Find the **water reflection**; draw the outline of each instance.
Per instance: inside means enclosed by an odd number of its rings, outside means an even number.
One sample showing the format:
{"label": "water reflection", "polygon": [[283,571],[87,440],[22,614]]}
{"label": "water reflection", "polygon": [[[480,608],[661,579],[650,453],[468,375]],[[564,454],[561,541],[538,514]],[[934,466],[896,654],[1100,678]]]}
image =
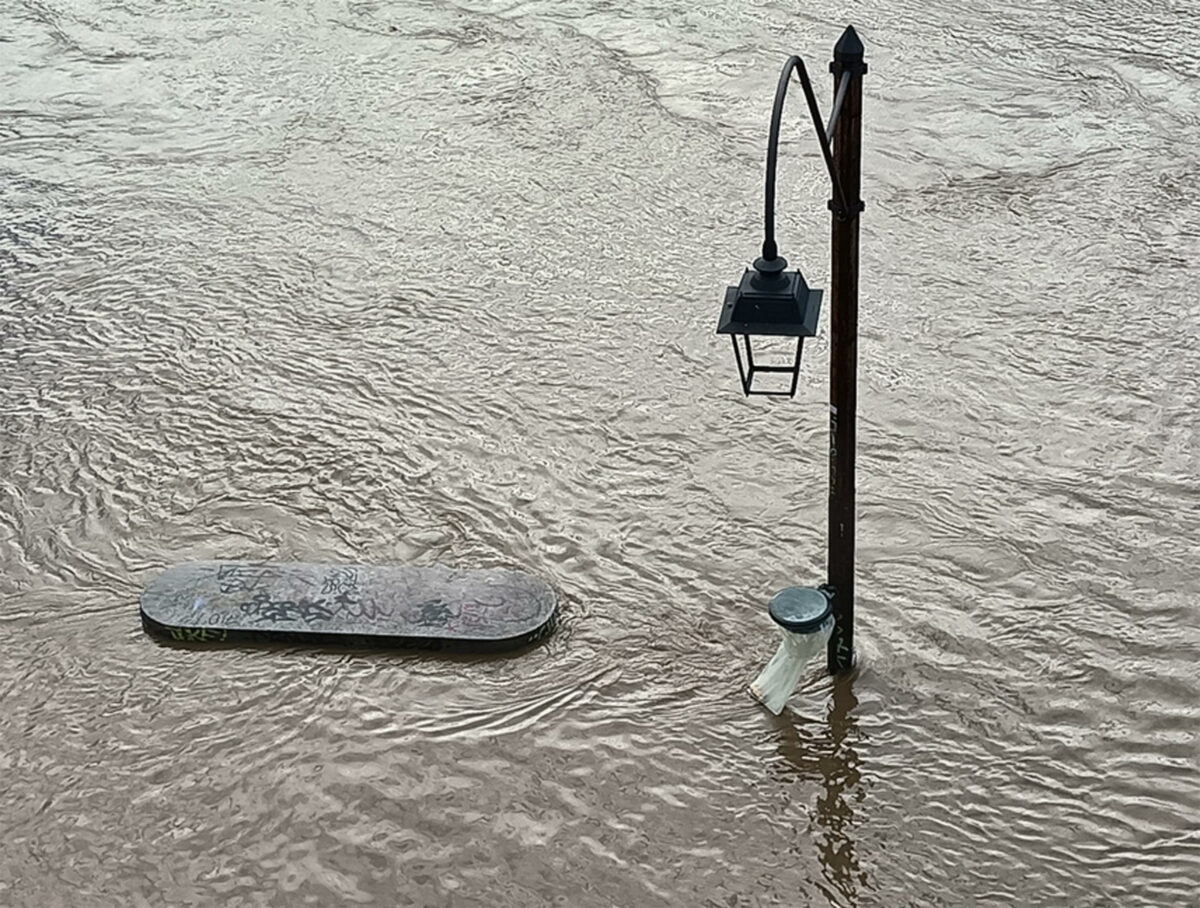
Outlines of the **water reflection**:
{"label": "water reflection", "polygon": [[812,832],[824,876],[835,892],[826,892],[835,904],[844,900],[856,905],[859,888],[867,885],[866,874],[862,872],[856,851],[853,802],[863,799],[857,745],[860,740],[860,732],[854,712],[859,702],[854,690],[857,671],[832,680],[825,720],[807,718],[789,709],[771,719],[777,739],[777,753],[781,757],[784,774],[819,783],[820,787],[812,817]]}

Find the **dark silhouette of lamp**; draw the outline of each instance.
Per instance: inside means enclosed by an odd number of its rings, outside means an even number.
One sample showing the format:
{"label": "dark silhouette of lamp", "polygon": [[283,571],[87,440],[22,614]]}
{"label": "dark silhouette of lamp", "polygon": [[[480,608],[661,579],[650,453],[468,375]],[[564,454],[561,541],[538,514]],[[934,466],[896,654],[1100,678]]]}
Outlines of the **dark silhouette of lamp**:
{"label": "dark silhouette of lamp", "polygon": [[[799,57],[793,56],[786,61],[777,86],[769,136],[765,195],[765,235],[761,256],[743,274],[738,285],[727,287],[716,332],[731,336],[743,390],[746,395],[794,396],[798,381],[804,337],[815,336],[823,291],[808,286],[800,270],[787,271],[787,260],[779,255],[774,235],[775,180],[781,119],[788,82],[792,71],[798,72],[812,118],[833,183],[834,195],[829,207],[842,218],[848,213],[839,179],[833,169],[832,156],[826,129],[822,124],[815,96],[803,62]],[[795,355],[790,365],[765,365],[755,361],[751,337],[796,337]],[[760,373],[790,373],[791,379],[788,391],[754,390],[754,378]],[[833,115],[835,120],[843,93],[839,92]]]}
{"label": "dark silhouette of lamp", "polygon": [[[861,168],[862,78],[867,72],[863,44],[852,26],[846,28],[835,46],[830,69],[836,87],[829,123],[823,123],[803,61],[797,55],[786,59],[776,89],[767,155],[762,254],[735,284],[726,289],[716,332],[731,335],[744,394],[794,395],[798,382],[803,339],[815,334],[823,293],[808,286],[800,270],[788,271],[786,260],[778,253],[774,230],[775,180],[782,110],[791,73],[798,73],[832,187],[830,277],[830,432],[827,582],[818,587],[790,587],[772,598],[768,613],[785,631],[784,642],[751,687],[751,693],[778,713],[807,662],[824,645],[830,674],[842,674],[853,667],[855,488],[859,248]],[[795,357],[790,365],[764,365],[755,361],[752,337],[796,338]],[[758,373],[790,373],[791,381],[787,391],[760,391],[753,386]]]}

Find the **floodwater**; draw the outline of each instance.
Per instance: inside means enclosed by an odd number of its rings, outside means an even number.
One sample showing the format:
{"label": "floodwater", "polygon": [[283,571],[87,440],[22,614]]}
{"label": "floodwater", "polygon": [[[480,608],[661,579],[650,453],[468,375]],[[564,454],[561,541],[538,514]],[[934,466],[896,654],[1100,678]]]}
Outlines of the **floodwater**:
{"label": "floodwater", "polygon": [[[334,2],[330,0],[0,0],[0,906],[300,905],[531,906],[973,905],[1190,906],[1200,904],[1200,294],[1200,12],[1192,0],[821,3],[726,0]],[[744,693],[777,642],[764,602],[779,587],[824,579],[828,313],[793,401],[742,398],[726,340],[713,335],[722,290],[758,252],[765,139],[773,87],[786,54],[804,54],[828,108],[830,49],[850,21],[866,43],[860,374],[858,669],[836,684],[815,668],[778,719]],[[562,595],[562,626],[545,644],[508,658],[237,648],[208,651],[162,646],[140,630],[139,590],[169,564],[211,558],[518,567],[548,579]],[[799,91],[791,93],[781,159],[779,237],[783,254],[828,286],[828,191]]]}

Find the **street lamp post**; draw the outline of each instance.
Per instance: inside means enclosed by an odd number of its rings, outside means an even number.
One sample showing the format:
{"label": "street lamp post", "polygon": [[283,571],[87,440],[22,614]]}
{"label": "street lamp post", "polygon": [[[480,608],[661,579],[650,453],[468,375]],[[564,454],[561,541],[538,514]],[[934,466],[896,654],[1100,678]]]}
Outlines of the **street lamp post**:
{"label": "street lamp post", "polygon": [[[827,666],[831,675],[846,672],[853,665],[856,381],[859,248],[862,80],[867,70],[863,46],[853,27],[847,27],[836,45],[830,69],[834,80],[833,107],[828,124],[823,123],[803,60],[794,55],[785,62],[776,91],[768,146],[762,255],[743,274],[738,284],[726,289],[717,331],[731,336],[744,394],[795,395],[803,338],[815,334],[823,291],[809,288],[800,271],[787,271],[787,262],[778,252],[774,229],[775,175],[783,104],[792,72],[799,77],[831,182],[831,244],[830,463],[827,582],[816,588],[791,587],[772,598],[769,614],[785,631],[785,644],[750,690],[763,702],[782,703],[779,692],[798,677],[800,653],[813,653],[816,635],[827,636]],[[787,365],[765,365],[754,360],[751,336],[796,337],[795,358]],[[787,391],[763,391],[754,388],[757,375],[771,372],[791,374]],[[787,634],[810,637],[804,646]],[[824,614],[832,612],[832,631]]]}
{"label": "street lamp post", "polygon": [[[863,45],[852,27],[848,27],[836,44],[831,68],[836,86],[833,130],[833,173],[851,210],[832,214],[830,290],[831,303],[830,390],[830,435],[827,581],[833,592],[834,630],[828,644],[827,661],[831,675],[848,671],[853,661],[855,515],[856,390],[858,301],[860,198],[862,78],[866,71]],[[838,109],[836,94],[842,93],[841,105]]]}

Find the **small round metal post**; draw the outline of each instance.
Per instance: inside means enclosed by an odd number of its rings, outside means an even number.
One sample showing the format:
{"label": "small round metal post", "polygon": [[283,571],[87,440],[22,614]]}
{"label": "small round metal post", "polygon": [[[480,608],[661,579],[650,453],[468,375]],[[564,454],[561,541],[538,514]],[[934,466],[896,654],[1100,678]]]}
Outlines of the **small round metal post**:
{"label": "small round metal post", "polygon": [[866,71],[863,45],[852,26],[847,28],[835,46],[831,68],[836,99],[842,74],[849,73],[833,128],[833,170],[842,190],[847,210],[840,210],[837,201],[832,201],[831,299],[830,416],[830,482],[828,516],[828,583],[832,589],[835,626],[828,644],[828,670],[833,675],[848,671],[853,663],[855,508],[856,383],[858,300],[861,143],[862,78]]}

